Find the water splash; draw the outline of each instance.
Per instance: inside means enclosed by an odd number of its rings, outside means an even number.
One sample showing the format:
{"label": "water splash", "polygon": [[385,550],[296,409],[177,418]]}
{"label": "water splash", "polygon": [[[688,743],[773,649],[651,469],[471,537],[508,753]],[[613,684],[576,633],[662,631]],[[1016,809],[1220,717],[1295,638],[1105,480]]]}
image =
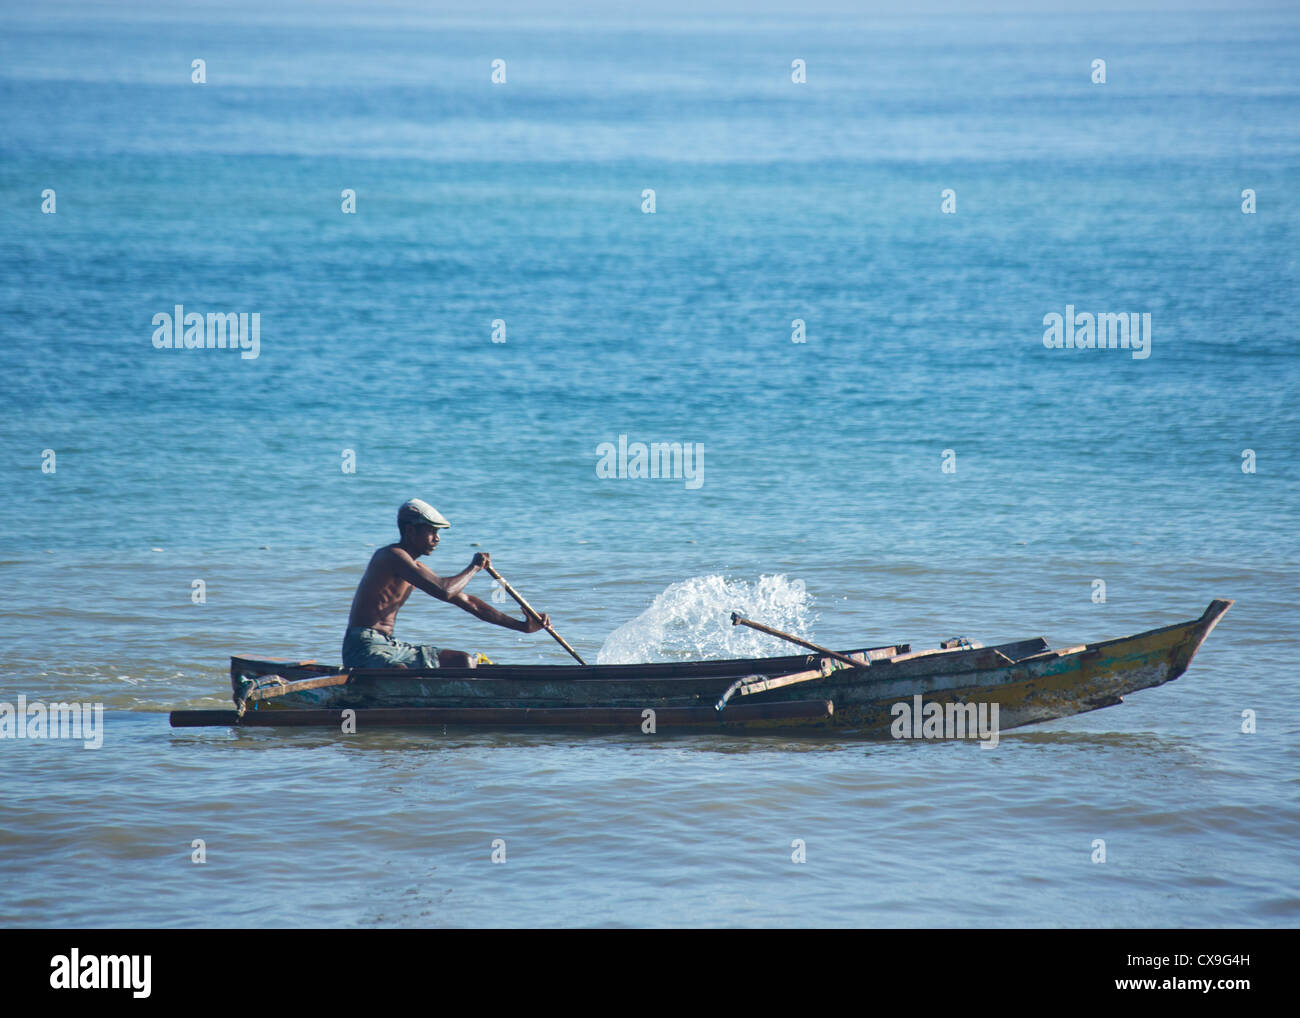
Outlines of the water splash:
{"label": "water splash", "polygon": [[669,585],[644,612],[608,635],[596,659],[599,664],[773,656],[799,652],[789,643],[731,623],[730,614],[734,611],[754,620],[811,640],[813,622],[812,599],[802,580],[792,580],[781,574],[760,576],[756,583],[726,579],[721,574],[695,577]]}

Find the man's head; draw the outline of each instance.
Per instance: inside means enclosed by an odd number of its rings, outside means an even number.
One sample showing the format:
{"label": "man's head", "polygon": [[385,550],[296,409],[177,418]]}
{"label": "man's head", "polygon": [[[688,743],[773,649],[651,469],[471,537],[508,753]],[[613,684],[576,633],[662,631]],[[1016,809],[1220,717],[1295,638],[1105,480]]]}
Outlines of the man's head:
{"label": "man's head", "polygon": [[415,555],[429,554],[435,548],[440,538],[440,530],[449,527],[450,523],[435,509],[421,499],[410,499],[399,508],[397,521],[402,543]]}

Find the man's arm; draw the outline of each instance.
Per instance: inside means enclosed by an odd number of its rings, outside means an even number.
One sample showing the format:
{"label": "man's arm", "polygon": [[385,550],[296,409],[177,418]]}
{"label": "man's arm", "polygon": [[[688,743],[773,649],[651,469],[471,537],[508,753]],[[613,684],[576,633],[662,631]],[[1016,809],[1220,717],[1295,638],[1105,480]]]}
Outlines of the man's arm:
{"label": "man's arm", "polygon": [[[448,599],[449,603],[454,604],[480,619],[506,628],[525,633],[533,633],[543,628],[543,624],[531,619],[517,619],[503,613],[476,596],[461,593]],[[543,615],[544,623],[549,624],[549,616]]]}
{"label": "man's arm", "polygon": [[480,559],[486,562],[486,557],[481,554],[476,554],[472,563],[465,569],[451,577],[443,578],[438,576],[399,547],[395,547],[392,551],[395,571],[399,577],[421,590],[442,601],[451,602],[462,592],[469,582],[481,569]]}
{"label": "man's arm", "polygon": [[455,605],[483,620],[506,628],[525,633],[534,633],[550,625],[549,615],[543,615],[541,623],[530,618],[520,620],[505,614],[475,596],[463,593],[464,588],[490,559],[486,553],[476,553],[469,567],[454,576],[446,578],[439,577],[400,548],[394,548],[397,570],[403,579],[434,597]]}

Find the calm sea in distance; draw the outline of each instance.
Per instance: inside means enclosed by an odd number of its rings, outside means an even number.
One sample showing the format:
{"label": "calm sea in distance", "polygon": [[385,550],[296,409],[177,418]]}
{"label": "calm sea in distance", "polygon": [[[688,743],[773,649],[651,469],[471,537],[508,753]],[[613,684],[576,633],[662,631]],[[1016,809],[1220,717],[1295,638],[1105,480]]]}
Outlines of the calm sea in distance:
{"label": "calm sea in distance", "polygon": [[[0,924],[8,926],[1300,926],[1300,626],[1300,367],[1296,347],[1300,212],[1300,8],[1190,13],[766,16],[444,17],[419,9],[3,4],[0,32],[0,700],[102,702],[103,745],[0,738]],[[590,661],[783,653],[724,625],[733,607],[837,647],[1045,637],[1060,647],[1196,618],[1214,596],[1237,601],[1181,680],[1102,711],[1004,733],[999,745],[706,736],[169,729],[167,710],[228,705],[230,654],[337,660],[352,592],[373,549],[396,538],[396,506],[418,495],[454,522],[429,566],[451,574],[481,549]],[[484,652],[495,661],[562,663],[554,641],[487,626],[417,592],[397,620],[398,638]],[[155,349],[153,317],[174,310],[259,314],[257,352]],[[1150,315],[1149,351],[1045,347],[1044,316],[1074,312]],[[620,441],[690,443],[695,478],[599,477],[599,447]]]}

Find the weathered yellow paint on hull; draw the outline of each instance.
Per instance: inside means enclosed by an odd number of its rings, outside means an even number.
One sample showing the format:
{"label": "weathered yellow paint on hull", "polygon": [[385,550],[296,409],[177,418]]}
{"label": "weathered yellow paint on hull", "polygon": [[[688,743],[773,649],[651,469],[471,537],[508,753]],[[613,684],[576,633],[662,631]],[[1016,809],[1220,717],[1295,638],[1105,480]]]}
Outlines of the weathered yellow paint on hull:
{"label": "weathered yellow paint on hull", "polygon": [[[1000,731],[1096,710],[1122,702],[1123,695],[1169,682],[1183,673],[1202,642],[1233,602],[1215,601],[1201,619],[1120,639],[1094,644],[1045,662],[1018,662],[1006,668],[980,674],[980,683],[934,688],[922,694],[925,703],[998,703]],[[848,729],[860,734],[888,735],[893,718],[891,707],[901,699],[895,696],[855,705],[832,693],[837,706],[834,727]]]}

